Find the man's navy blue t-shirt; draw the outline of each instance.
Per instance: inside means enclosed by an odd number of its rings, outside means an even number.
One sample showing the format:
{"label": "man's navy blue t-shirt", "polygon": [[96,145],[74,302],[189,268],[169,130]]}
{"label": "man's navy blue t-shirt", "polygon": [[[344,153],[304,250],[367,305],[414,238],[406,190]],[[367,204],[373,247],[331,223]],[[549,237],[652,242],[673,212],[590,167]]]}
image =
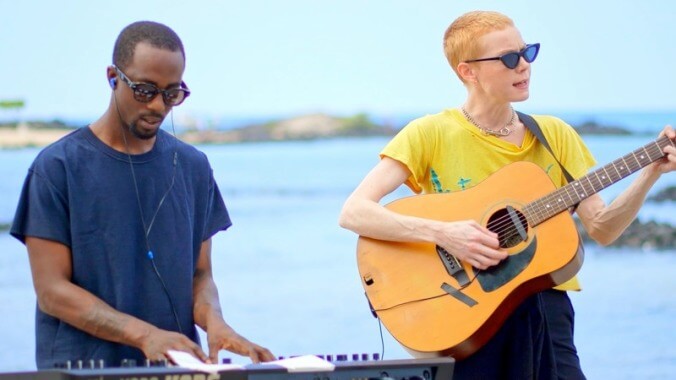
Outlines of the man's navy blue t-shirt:
{"label": "man's navy blue t-shirt", "polygon": [[[134,182],[129,155],[114,150],[98,139],[87,126],[79,129],[44,149],[37,157],[28,172],[10,234],[25,243],[26,235],[55,241],[70,247],[72,255],[72,282],[92,293],[117,310],[134,316],[162,329],[182,332],[195,342],[200,342],[193,319],[193,275],[202,242],[232,225],[206,155],[160,129],[153,149],[147,153],[131,156],[137,186]],[[106,365],[117,366],[124,359],[144,360],[144,354],[138,349],[98,339],[36,309],[36,357],[38,369],[50,368],[70,360],[105,360]],[[148,246],[153,253],[154,261],[168,291],[167,295],[148,255]],[[152,226],[146,243],[143,223]],[[179,329],[170,302],[174,304],[180,325]],[[158,209],[161,199],[166,194],[166,198]]]}

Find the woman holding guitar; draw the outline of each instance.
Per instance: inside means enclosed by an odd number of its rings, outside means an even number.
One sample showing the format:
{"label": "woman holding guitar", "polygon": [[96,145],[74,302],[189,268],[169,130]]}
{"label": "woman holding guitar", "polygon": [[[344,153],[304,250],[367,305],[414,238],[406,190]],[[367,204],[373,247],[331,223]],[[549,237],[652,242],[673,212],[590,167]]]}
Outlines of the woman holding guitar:
{"label": "woman holding guitar", "polygon": [[[648,192],[662,174],[676,170],[676,133],[668,125],[660,134],[661,140],[630,156],[602,171],[587,175],[596,162],[580,137],[568,124],[552,116],[533,116],[553,152],[548,151],[512,108],[512,103],[528,99],[532,64],[539,54],[540,44],[526,43],[510,18],[497,12],[476,11],[462,15],[451,24],[444,35],[444,52],[452,68],[467,90],[465,104],[411,121],[382,151],[380,160],[348,198],[340,215],[340,225],[360,235],[358,258],[363,285],[375,311],[396,339],[415,355],[438,354],[452,355],[457,359],[454,378],[508,379],[584,379],[573,340],[573,309],[565,290],[580,290],[575,274],[582,261],[576,232],[567,212],[542,219],[538,207],[546,211],[567,194],[588,234],[601,245],[611,244],[635,218]],[[597,192],[594,182],[603,186],[629,175],[635,160],[643,170],[622,194],[607,206]],[[526,177],[515,163],[526,161],[539,167],[554,195],[531,202],[546,191],[538,190],[540,179]],[[403,183],[421,195],[391,207],[378,203]],[[556,261],[551,252],[571,251],[571,256],[550,268],[548,263]],[[464,329],[470,331],[461,339],[446,331]],[[569,186],[562,167],[575,179]],[[552,241],[551,236],[562,236],[562,241]]]}

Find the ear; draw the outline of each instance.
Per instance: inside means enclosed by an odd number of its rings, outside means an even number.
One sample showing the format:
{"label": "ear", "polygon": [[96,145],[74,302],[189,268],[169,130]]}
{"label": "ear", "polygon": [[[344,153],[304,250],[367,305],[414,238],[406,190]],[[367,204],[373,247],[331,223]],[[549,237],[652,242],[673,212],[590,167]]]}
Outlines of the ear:
{"label": "ear", "polygon": [[113,65],[110,66],[108,66],[106,70],[106,74],[107,80],[111,88],[115,89],[117,81],[117,73]]}
{"label": "ear", "polygon": [[465,83],[476,83],[477,77],[474,69],[470,64],[465,62],[460,62],[457,67],[457,71],[459,75]]}

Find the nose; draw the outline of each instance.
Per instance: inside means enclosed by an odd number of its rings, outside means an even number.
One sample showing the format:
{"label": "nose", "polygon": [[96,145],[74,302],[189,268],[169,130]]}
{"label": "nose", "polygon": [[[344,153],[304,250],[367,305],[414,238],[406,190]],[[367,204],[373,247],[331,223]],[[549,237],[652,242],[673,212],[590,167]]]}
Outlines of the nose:
{"label": "nose", "polygon": [[530,67],[531,63],[527,62],[525,58],[523,56],[519,56],[519,60],[516,68],[514,68],[518,71],[522,71]]}
{"label": "nose", "polygon": [[151,101],[147,103],[147,108],[154,112],[164,115],[169,111],[170,107],[165,104],[163,98],[162,94],[160,93],[155,96]]}

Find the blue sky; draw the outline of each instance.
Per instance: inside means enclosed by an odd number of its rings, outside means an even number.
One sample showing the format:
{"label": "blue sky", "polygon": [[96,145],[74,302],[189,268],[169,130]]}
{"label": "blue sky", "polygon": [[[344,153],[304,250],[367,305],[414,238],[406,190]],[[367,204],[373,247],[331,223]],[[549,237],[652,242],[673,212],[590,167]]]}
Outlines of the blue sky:
{"label": "blue sky", "polygon": [[105,110],[110,94],[104,71],[110,62],[113,43],[122,27],[141,18],[162,22],[172,27],[182,38],[187,52],[187,68],[184,77],[194,94],[176,110],[178,117],[219,118],[233,116],[261,117],[321,112],[345,114],[364,112],[383,115],[424,114],[461,104],[466,92],[448,66],[441,48],[442,35],[449,23],[460,14],[473,9],[499,10],[514,19],[526,42],[541,42],[542,50],[532,69],[531,98],[518,108],[529,112],[641,110],[676,110],[676,42],[676,3],[657,0],[571,1],[404,1],[388,0],[182,1],[72,1],[0,0],[0,99],[22,98],[27,105],[20,113],[0,110],[0,117],[85,119],[97,117]]}

